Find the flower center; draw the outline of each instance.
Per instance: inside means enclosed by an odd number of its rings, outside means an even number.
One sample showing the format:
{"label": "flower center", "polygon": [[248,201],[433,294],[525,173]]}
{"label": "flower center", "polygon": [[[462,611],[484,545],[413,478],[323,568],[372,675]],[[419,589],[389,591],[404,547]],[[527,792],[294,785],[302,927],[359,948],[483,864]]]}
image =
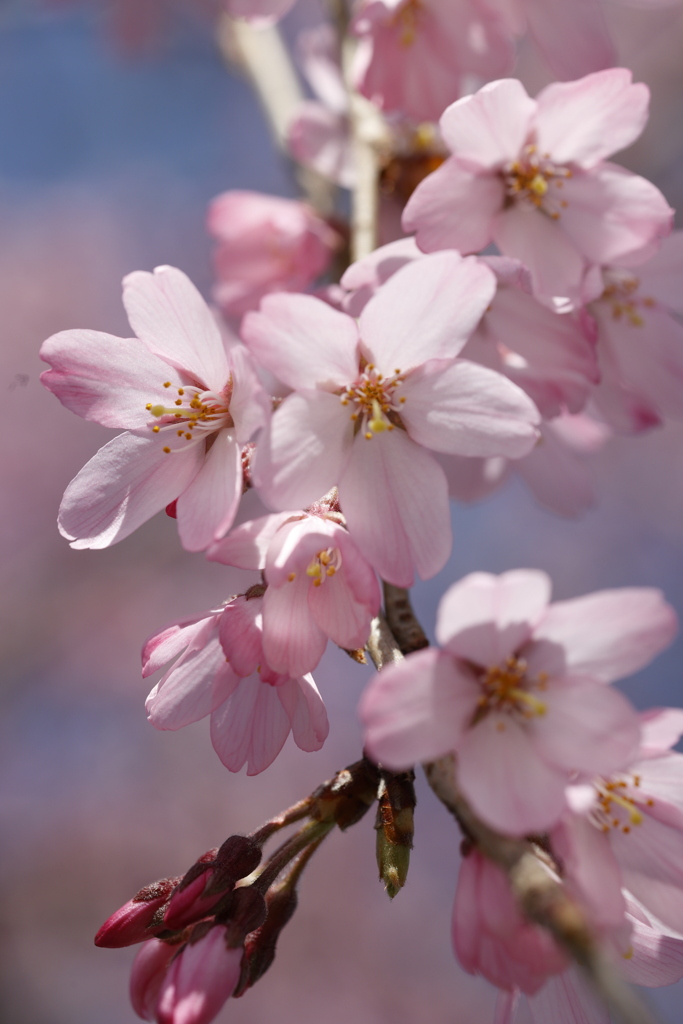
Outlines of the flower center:
{"label": "flower center", "polygon": [[564,180],[572,177],[572,171],[567,167],[554,164],[550,159],[550,154],[540,155],[534,143],[525,146],[518,159],[505,165],[502,171],[508,202],[523,202],[540,210],[555,220],[560,219],[561,211],[569,205],[559,194],[564,186]]}
{"label": "flower center", "polygon": [[655,300],[650,297],[638,297],[637,293],[640,283],[638,278],[626,271],[607,271],[604,276],[605,280],[605,288],[601,300],[607,302],[611,308],[613,319],[617,321],[626,321],[631,327],[642,327],[644,324],[643,309],[652,309],[655,305]]}
{"label": "flower center", "polygon": [[[177,388],[177,397],[168,407],[162,404],[147,403],[146,408],[154,418],[162,421],[151,428],[154,433],[173,432],[179,440],[178,447],[165,446],[163,450],[167,453],[177,452],[202,441],[219,430],[233,425],[229,407],[232,387],[230,381],[223,393],[204,390],[192,384]],[[164,382],[164,388],[171,388],[171,382]]]}
{"label": "flower center", "polygon": [[306,574],[311,578],[314,587],[320,587],[327,579],[335,575],[337,571],[341,568],[342,562],[341,554],[338,548],[327,548],[316,555],[306,569]]}
{"label": "flower center", "polygon": [[643,814],[638,805],[653,806],[654,802],[651,798],[645,797],[639,790],[641,779],[636,773],[627,777],[614,777],[608,780],[599,779],[594,782],[597,798],[597,804],[591,812],[591,820],[601,831],[608,832],[612,829],[617,829],[627,835],[633,827],[643,823]]}
{"label": "flower center", "polygon": [[502,666],[493,666],[483,671],[479,678],[482,694],[478,702],[477,720],[490,711],[503,711],[520,715],[526,719],[544,715],[548,706],[531,691],[545,691],[548,677],[546,673],[540,673],[535,679],[527,675],[527,664],[525,660],[510,655]]}
{"label": "flower center", "polygon": [[422,0],[406,0],[406,2],[402,3],[393,15],[391,23],[393,27],[397,28],[399,32],[399,41],[402,46],[407,47],[411,46],[415,41],[423,7]]}
{"label": "flower center", "polygon": [[385,377],[377,372],[373,364],[367,364],[357,379],[341,393],[341,403],[345,406],[352,405],[351,418],[359,429],[363,429],[366,439],[370,440],[376,433],[393,430],[395,426],[402,426],[398,412],[407,399],[396,393],[405,379],[401,374],[400,369],[396,369],[393,376]]}

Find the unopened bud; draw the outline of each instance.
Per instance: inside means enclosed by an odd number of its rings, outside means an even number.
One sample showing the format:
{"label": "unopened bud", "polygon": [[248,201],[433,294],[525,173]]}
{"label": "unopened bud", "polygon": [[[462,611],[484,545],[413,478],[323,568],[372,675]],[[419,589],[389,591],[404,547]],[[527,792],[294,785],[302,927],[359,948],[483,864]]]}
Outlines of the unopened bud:
{"label": "unopened bud", "polygon": [[289,886],[283,886],[278,889],[270,890],[266,897],[267,917],[260,927],[247,936],[240,979],[234,993],[235,998],[241,996],[263,976],[274,961],[277,941],[280,933],[292,916],[297,906],[297,891]]}
{"label": "unopened bud", "polygon": [[226,927],[226,942],[229,948],[242,947],[247,935],[262,925],[266,917],[266,902],[263,895],[253,886],[247,886],[233,890],[222,899],[216,913],[216,921]]}
{"label": "unopened bud", "polygon": [[171,960],[179,950],[180,946],[173,946],[157,939],[151,939],[143,944],[136,956],[132,966],[130,981],[130,998],[134,1011],[144,1020],[151,1021],[155,1019],[155,1011],[159,995]]}
{"label": "unopened bud", "polygon": [[159,912],[180,880],[180,877],[162,879],[143,888],[130,900],[116,911],[102,926],[95,937],[95,944],[100,947],[109,948],[118,948],[134,944],[149,939],[154,927],[160,927]]}
{"label": "unopened bud", "polygon": [[414,789],[414,771],[396,774],[382,770],[376,823],[377,837],[376,852],[380,878],[384,883],[388,895],[393,899],[406,882],[413,842],[414,826],[413,818],[416,799]]}
{"label": "unopened bud", "polygon": [[218,1014],[226,1001],[232,994],[239,978],[243,949],[227,947],[225,939],[225,929],[221,926],[206,926],[202,924],[169,965],[162,980],[153,1017],[159,1024],[210,1024]]}
{"label": "unopened bud", "polygon": [[229,837],[221,847],[207,852],[186,873],[172,897],[164,917],[164,922],[168,928],[178,929],[194,923],[211,913],[224,895],[233,889],[236,881],[250,874],[261,861],[261,847],[250,837],[236,835]]}
{"label": "unopened bud", "polygon": [[315,793],[315,803],[310,816],[321,822],[334,821],[342,831],[360,820],[376,800],[379,781],[379,768],[364,758],[338,772],[331,780],[321,786]]}

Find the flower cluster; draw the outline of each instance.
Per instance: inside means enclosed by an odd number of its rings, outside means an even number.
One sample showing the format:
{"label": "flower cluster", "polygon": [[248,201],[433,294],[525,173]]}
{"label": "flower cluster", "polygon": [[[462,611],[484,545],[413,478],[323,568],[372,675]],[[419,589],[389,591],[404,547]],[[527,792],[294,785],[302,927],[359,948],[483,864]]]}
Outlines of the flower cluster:
{"label": "flower cluster", "polygon": [[[228,997],[242,994],[272,963],[277,935],[294,911],[297,877],[328,830],[353,824],[377,801],[378,863],[391,897],[404,885],[412,840],[413,766],[446,758],[457,767],[453,785],[479,823],[507,841],[525,841],[626,978],[655,986],[683,977],[683,756],[671,750],[683,732],[683,712],[665,708],[640,715],[612,684],[644,667],[672,641],[676,615],[654,588],[623,588],[550,604],[548,575],[536,570],[473,574],[449,587],[438,610],[437,647],[401,642],[399,614],[388,658],[376,642],[393,597],[409,608],[405,589],[442,571],[452,551],[450,498],[476,501],[516,471],[544,505],[564,516],[577,516],[596,499],[586,459],[616,432],[633,434],[683,414],[682,235],[671,232],[673,212],[656,186],[607,159],[637,139],[647,121],[649,90],[617,66],[598,0],[569,4],[480,0],[358,0],[344,44],[356,46],[341,75],[341,39],[328,27],[307,33],[300,43],[305,72],[318,98],[296,106],[285,133],[292,156],[332,187],[363,187],[354,153],[369,141],[357,127],[368,107],[383,129],[372,137],[377,181],[387,201],[379,214],[384,244],[348,265],[337,283],[331,265],[343,263],[348,232],[329,208],[242,191],[223,193],[209,207],[208,229],[215,240],[215,311],[176,267],[131,273],[122,286],[133,338],[83,330],[62,331],[43,343],[44,384],[72,412],[119,430],[66,487],[58,527],[75,548],[108,548],[165,508],[186,550],[255,575],[243,594],[161,630],[143,645],[143,677],[165,670],[146,700],[152,726],[173,731],[210,715],[211,742],[226,769],[258,774],[273,764],[289,735],[304,752],[321,749],[330,725],[314,678],[329,640],[361,662],[366,648],[379,669],[359,704],[367,757],[250,837],[233,837],[199,859],[185,876],[148,885],[109,919],[95,941],[109,947],[144,941],[133,968],[131,995],[136,1013],[159,1024],[210,1024]],[[509,878],[466,831],[453,918],[454,952],[467,971],[483,975],[501,990],[497,1021],[511,1024],[523,997],[536,1024],[583,1024],[604,1019],[554,936],[521,913]],[[561,77],[533,99],[510,73],[516,36],[528,29]],[[292,5],[283,0],[230,0],[229,14],[272,23]],[[311,820],[261,867],[261,849],[272,833],[307,816]],[[266,513],[240,522],[240,499],[250,488]]]}

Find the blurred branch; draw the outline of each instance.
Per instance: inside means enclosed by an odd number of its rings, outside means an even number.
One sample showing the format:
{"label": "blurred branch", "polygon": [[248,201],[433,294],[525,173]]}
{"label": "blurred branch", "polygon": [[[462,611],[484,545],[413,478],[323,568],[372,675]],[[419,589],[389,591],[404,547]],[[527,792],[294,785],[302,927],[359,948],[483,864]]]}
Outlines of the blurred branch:
{"label": "blurred branch", "polygon": [[[225,14],[218,20],[217,39],[220,50],[227,64],[242,69],[248,77],[258,97],[277,145],[288,156],[286,143],[289,124],[298,106],[305,98],[295,67],[277,25],[255,28],[248,22]],[[328,217],[335,211],[336,185],[312,170],[294,162],[297,180],[309,203],[322,217]]]}

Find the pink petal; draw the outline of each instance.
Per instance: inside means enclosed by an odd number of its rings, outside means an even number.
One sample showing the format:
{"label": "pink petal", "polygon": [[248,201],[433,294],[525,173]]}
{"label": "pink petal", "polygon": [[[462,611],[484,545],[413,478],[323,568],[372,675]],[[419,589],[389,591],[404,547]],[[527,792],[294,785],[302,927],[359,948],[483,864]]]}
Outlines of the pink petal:
{"label": "pink petal", "polygon": [[488,245],[492,239],[492,221],[501,209],[504,201],[504,191],[501,179],[495,174],[482,173],[467,168],[455,159],[449,159],[420,183],[405,207],[402,218],[403,230],[408,233],[416,232],[417,243],[424,252],[431,252],[441,249],[456,249],[464,253],[476,252]]}
{"label": "pink petal", "polygon": [[190,551],[201,551],[223,535],[230,527],[234,519],[242,492],[242,476],[241,453],[231,430],[223,429],[216,434],[213,444],[206,455],[201,469],[178,499],[176,508],[179,534],[183,547]]}
{"label": "pink petal", "polygon": [[487,267],[473,259],[463,260],[459,253],[442,251],[412,262],[400,269],[380,288],[361,313],[359,327],[363,343],[375,365],[386,375],[394,374],[399,367],[404,372],[430,359],[455,357],[463,347],[495,294],[496,282],[493,274]]}
{"label": "pink petal", "polygon": [[665,601],[660,591],[652,588],[622,588],[603,591],[551,605],[542,621],[534,630],[534,643],[544,641],[560,651],[554,660],[556,672],[563,661],[565,670],[573,675],[587,676],[608,682],[630,675],[646,665],[671,642],[677,630],[677,619],[674,611]]}
{"label": "pink petal", "polygon": [[526,483],[538,503],[558,515],[575,518],[596,504],[596,496],[592,478],[584,461],[569,447],[560,440],[550,421],[541,425],[541,436],[532,451],[525,457],[514,462],[512,467]]}
{"label": "pink petal", "polygon": [[275,671],[293,678],[302,676],[316,667],[327,646],[327,637],[316,623],[309,608],[308,595],[312,580],[303,573],[281,587],[269,587],[264,595],[263,614],[263,650],[267,664]]}
{"label": "pink petal", "polygon": [[260,437],[253,466],[253,475],[256,487],[271,507],[283,509],[304,508],[325,494],[338,482],[348,457],[348,450],[353,434],[353,422],[338,397],[322,391],[305,391],[289,395],[275,412],[270,425]]}
{"label": "pink petal", "polygon": [[528,639],[535,623],[542,615],[549,601],[551,582],[545,573],[533,570],[514,570],[498,576],[479,572],[468,575],[449,588],[441,600],[438,611],[436,633],[438,642],[453,654],[483,667],[500,665]]}
{"label": "pink petal", "polygon": [[[560,224],[533,208],[518,204],[506,210],[497,217],[493,230],[494,240],[504,254],[521,260],[530,270],[535,295],[546,300],[560,297],[575,302],[580,302],[585,262],[581,249],[562,230]],[[592,211],[594,234],[599,234],[595,226],[599,210]]]}
{"label": "pink petal", "polygon": [[464,503],[471,503],[482,500],[490,495],[504,483],[509,474],[510,463],[501,456],[487,459],[478,459],[471,457],[444,455],[437,454],[437,460],[445,472],[451,498]]}
{"label": "pink petal", "polygon": [[[643,907],[657,919],[657,927],[660,935],[666,930],[671,929],[680,934],[683,928],[683,891],[679,884],[671,884],[654,879],[641,872],[625,869],[622,873],[624,886],[628,889],[627,896],[635,896]],[[625,964],[625,973],[630,976],[629,968]],[[634,943],[634,953],[636,949],[636,943]],[[641,966],[643,960],[639,958]]]}
{"label": "pink petal", "polygon": [[204,646],[216,626],[218,617],[215,613],[175,623],[146,641],[142,651],[142,677],[146,678],[182,653],[185,649],[198,649]]}
{"label": "pink petal", "polygon": [[318,751],[324,743],[329,732],[329,724],[325,706],[313,679],[309,674],[297,679],[291,679],[276,687],[277,694],[291,721],[292,737],[299,748],[307,752]]}
{"label": "pink petal", "polygon": [[213,544],[207,552],[207,559],[247,570],[260,570],[265,567],[267,550],[274,537],[283,524],[292,518],[302,516],[301,512],[284,512],[264,516],[242,524],[231,531],[228,536]]}
{"label": "pink petal", "polygon": [[133,330],[151,352],[212,390],[220,391],[225,387],[229,374],[227,358],[218,326],[211,311],[198,291],[186,275],[178,269],[166,266],[156,268],[153,274],[141,271],[130,274],[124,279],[123,301]]}
{"label": "pink petal", "polygon": [[287,128],[287,147],[294,159],[344,188],[351,189],[354,183],[355,172],[349,130],[348,115],[338,113],[316,101],[305,101],[297,105],[295,113]]}
{"label": "pink petal", "polygon": [[619,865],[612,850],[608,835],[603,832],[585,815],[567,813],[551,833],[553,849],[561,859],[565,869],[565,882],[571,895],[588,908],[591,922],[597,929],[616,929],[622,926],[626,907],[622,891],[623,880]]}
{"label": "pink petal", "polygon": [[349,266],[341,277],[340,283],[348,292],[368,287],[374,291],[402,267],[423,255],[417,246],[414,238],[402,238],[378,248]]}
{"label": "pink petal", "polygon": [[546,830],[558,820],[564,809],[564,790],[567,783],[567,775],[542,759],[537,752],[526,731],[512,716],[491,713],[463,735],[457,746],[458,780],[461,790],[481,819],[493,828],[510,835],[521,835]]}
{"label": "pink petal", "polygon": [[662,708],[660,709],[651,709],[641,714],[642,746],[648,753],[663,752],[667,751],[675,745],[683,734],[683,709],[677,708]]}
{"label": "pink petal", "polygon": [[563,197],[567,204],[556,224],[581,254],[590,262],[608,264],[668,235],[672,226],[673,212],[662,193],[650,182],[615,164],[603,163],[588,172],[578,172],[564,182]]}
{"label": "pink petal", "polygon": [[345,649],[354,650],[365,646],[370,632],[370,624],[378,608],[373,613],[368,606],[356,600],[347,580],[348,572],[346,565],[342,565],[333,578],[325,580],[324,584],[319,587],[309,587],[309,607],[314,620],[320,629],[336,644]]}
{"label": "pink petal", "polygon": [[280,751],[290,731],[290,720],[279,699],[277,687],[262,682],[256,674],[241,681],[235,691],[211,716],[211,738],[213,746],[221,761],[229,771],[238,772],[247,762],[247,775],[258,774],[270,765]]}
{"label": "pink petal", "polygon": [[[599,0],[572,0],[571,8],[562,0],[524,0],[530,34],[538,46],[554,76],[563,79],[573,79],[585,75],[589,78],[596,77],[587,73],[610,67],[617,61],[617,55],[609,34]],[[592,114],[592,110],[585,111],[580,107],[576,112],[577,119]],[[536,98],[541,106],[541,94]]]}
{"label": "pink petal", "polygon": [[123,539],[176,498],[190,483],[201,467],[203,453],[198,446],[169,454],[163,452],[164,434],[150,438],[124,433],[114,438],[95,455],[69,484],[62,500],[59,517],[60,533],[70,540],[73,548],[104,548]]}
{"label": "pink petal", "polygon": [[234,990],[239,979],[243,949],[227,948],[225,939],[226,929],[220,925],[214,927],[196,942],[185,945],[180,954],[171,964],[160,992],[155,1017],[158,1024],[210,1024]]}
{"label": "pink petal", "polygon": [[[628,146],[640,136],[648,118],[649,90],[643,83],[633,84],[631,70],[612,67],[585,76],[577,81],[554,83],[548,86],[537,95],[538,109],[535,121],[539,149],[551,153],[553,161],[560,164],[573,163],[589,167]],[[599,6],[594,0],[579,0],[572,8],[570,22],[575,23],[576,12],[581,3],[590,5],[597,17],[601,17]],[[556,11],[566,10],[566,6],[558,0],[555,5]],[[549,0],[542,0],[547,8]]]}
{"label": "pink petal", "polygon": [[683,940],[678,936],[662,934],[661,923],[650,918],[643,907],[638,906],[633,899],[627,899],[633,928],[631,939],[631,954],[625,961],[622,967],[623,972],[631,984],[636,984],[648,987],[660,987],[675,983],[683,978]]}
{"label": "pink petal", "polygon": [[580,771],[584,776],[608,774],[628,766],[637,753],[640,739],[640,729],[638,716],[628,700],[617,691],[591,682],[572,681],[559,683],[550,683],[547,690],[540,695],[547,708],[547,713],[532,720],[529,724],[536,748],[547,762],[570,771]]}
{"label": "pink petal", "polygon": [[258,598],[248,598],[244,596],[238,596],[230,601],[224,608],[219,620],[219,638],[224,655],[237,675],[244,677],[251,676],[263,662],[262,631],[262,620],[263,600]]}
{"label": "pink petal", "polygon": [[529,1008],[531,1012],[532,1024],[610,1024],[610,1015],[608,1010],[598,1002],[579,973],[577,968],[571,968],[562,974],[549,979],[541,991],[529,999]]}
{"label": "pink petal", "polygon": [[193,652],[174,665],[148,696],[146,706],[148,719],[155,728],[163,730],[176,730],[201,719],[212,712],[216,706],[214,680],[220,672],[221,677],[219,689],[225,699],[224,689],[231,691],[237,687],[239,680],[226,663],[223,652],[216,638],[201,649]]}
{"label": "pink petal", "polygon": [[450,149],[464,164],[484,168],[496,168],[506,162],[517,158],[529,134],[537,105],[527,94],[522,84],[516,79],[503,79],[488,83],[476,93],[465,97],[448,107],[441,118],[440,127],[444,140]]}
{"label": "pink petal", "polygon": [[419,762],[436,758],[454,749],[476,710],[480,691],[475,682],[461,671],[455,661],[445,653],[430,649],[409,655],[404,662],[385,668],[372,678],[361,699],[358,712],[364,728],[364,741],[371,758],[399,771]]}
{"label": "pink petal", "polygon": [[138,339],[123,339],[95,331],[73,330],[53,335],[42,344],[40,356],[53,367],[41,374],[41,381],[67,408],[86,419],[114,428],[146,429],[154,419],[146,408],[149,403],[166,405],[169,391],[162,386],[169,378],[175,387],[183,383],[176,372],[146,349]]}
{"label": "pink petal", "polygon": [[398,586],[412,586],[415,568],[422,579],[430,578],[444,566],[450,554],[452,541],[447,486],[444,472],[429,452],[415,444],[402,429],[372,435],[370,441],[360,434],[354,440],[349,462],[339,482],[340,500],[351,535],[365,557],[384,579]]}
{"label": "pink petal", "polygon": [[640,283],[641,294],[650,296],[667,308],[675,312],[683,313],[683,295],[679,286],[683,272],[683,231],[674,231],[667,238],[663,239],[658,250],[646,263],[639,265],[635,271]]}
{"label": "pink petal", "polygon": [[144,1020],[151,1021],[155,1020],[155,1011],[160,990],[164,982],[169,964],[178,951],[178,947],[169,945],[161,940],[149,939],[139,949],[133,962],[130,980],[130,995],[132,1006],[137,1015]]}
{"label": "pink petal", "polygon": [[535,405],[522,390],[499,373],[465,360],[447,362],[434,360],[409,374],[401,389],[401,397],[406,399],[400,413],[410,436],[425,447],[450,454],[484,457],[500,455],[517,458],[528,453],[537,441],[540,416]]}
{"label": "pink petal", "polygon": [[271,403],[259,380],[253,361],[245,347],[241,345],[234,345],[230,352],[230,363],[233,388],[230,399],[230,414],[235,425],[235,436],[238,443],[243,444],[250,440],[253,434],[267,423],[271,412]]}
{"label": "pink petal", "polygon": [[296,389],[320,387],[331,391],[353,381],[358,373],[358,330],[353,319],[312,296],[280,293],[264,297],[259,312],[248,313],[242,323],[242,337],[257,361],[288,386]]}
{"label": "pink petal", "polygon": [[336,546],[336,538],[346,531],[337,524],[317,516],[301,514],[297,517],[292,516],[274,535],[268,549],[265,567],[267,584],[280,587],[287,583],[291,573],[304,575],[311,562],[321,550]]}

